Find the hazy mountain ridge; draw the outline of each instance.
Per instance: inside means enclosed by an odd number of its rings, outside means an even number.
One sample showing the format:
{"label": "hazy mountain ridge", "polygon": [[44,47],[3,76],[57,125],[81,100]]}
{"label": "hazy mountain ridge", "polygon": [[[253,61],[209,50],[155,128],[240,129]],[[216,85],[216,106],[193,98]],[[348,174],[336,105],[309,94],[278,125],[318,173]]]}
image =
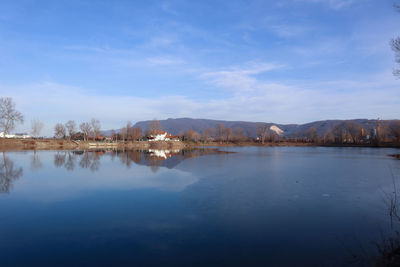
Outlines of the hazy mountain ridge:
{"label": "hazy mountain ridge", "polygon": [[[257,126],[261,123],[267,124],[269,127],[275,125],[284,131],[282,136],[291,137],[304,135],[309,129],[313,127],[317,129],[318,135],[321,135],[328,130],[332,130],[337,125],[345,121],[356,122],[358,123],[367,130],[369,130],[376,126],[376,120],[362,119],[340,120],[326,120],[318,121],[302,124],[282,124],[267,122],[230,121],[220,120],[203,119],[179,118],[174,119],[170,118],[165,120],[159,120],[163,130],[175,135],[185,132],[189,130],[193,130],[202,133],[203,130],[207,128],[215,129],[217,124],[223,123],[225,127],[234,129],[237,128],[242,128],[245,134],[247,134],[252,137],[255,137],[257,132]],[[141,127],[144,133],[146,131],[152,120],[138,121],[133,127]],[[111,135],[112,130],[106,130],[101,133],[107,135]],[[384,120],[383,123],[388,124],[399,120]],[[116,132],[119,132],[119,128]]]}
{"label": "hazy mountain ridge", "polygon": [[[246,134],[252,137],[255,137],[257,132],[257,127],[260,123],[264,123],[270,126],[275,125],[284,131],[283,135],[288,137],[301,135],[308,131],[312,127],[316,128],[318,135],[321,135],[328,130],[332,130],[337,125],[343,122],[348,121],[357,122],[363,126],[367,131],[375,126],[376,126],[376,120],[361,119],[343,120],[330,120],[316,121],[304,124],[282,124],[267,122],[228,121],[222,120],[201,119],[183,118],[178,118],[174,119],[170,118],[165,120],[159,120],[163,130],[175,135],[185,132],[189,130],[193,130],[201,133],[201,132],[207,128],[215,129],[217,124],[223,123],[225,127],[234,129],[237,128],[242,128]],[[151,120],[137,122],[133,127],[141,127],[144,133],[151,122]],[[384,123],[390,124],[393,120],[385,120]],[[110,134],[112,131],[104,131],[105,134]]]}

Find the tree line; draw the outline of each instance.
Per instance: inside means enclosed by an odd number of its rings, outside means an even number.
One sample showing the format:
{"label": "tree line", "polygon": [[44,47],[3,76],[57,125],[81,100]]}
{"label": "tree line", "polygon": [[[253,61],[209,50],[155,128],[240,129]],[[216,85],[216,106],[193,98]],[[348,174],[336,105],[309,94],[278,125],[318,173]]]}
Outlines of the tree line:
{"label": "tree line", "polygon": [[[270,129],[271,124],[263,123],[258,123],[255,134],[249,131],[239,127],[234,128],[226,127],[221,123],[217,124],[215,128],[207,128],[200,132],[192,129],[178,134],[180,140],[192,142],[216,142],[223,143],[258,142],[263,144],[269,142],[296,142],[322,144],[368,144],[377,145],[390,142],[400,144],[400,121],[385,122],[379,119],[375,121],[368,121],[375,125],[365,128],[356,121],[344,121],[321,133],[314,126],[302,132],[298,132],[292,136],[283,136]],[[101,135],[101,122],[94,118],[91,121],[83,122],[78,125],[74,120],[70,120],[65,123],[57,123],[54,127],[54,137],[60,139],[80,139],[86,141],[104,139]],[[118,131],[112,130],[110,138],[114,141],[134,141],[146,139],[147,136],[158,134],[163,132],[162,126],[158,120],[154,119],[150,123],[145,133],[140,127],[134,127],[130,120]],[[11,98],[6,98],[0,97],[0,129],[4,134],[8,134],[15,128],[16,124],[25,122],[22,114],[15,109],[15,104]],[[38,120],[31,121],[31,132],[34,138],[39,137],[41,132],[45,125]]]}

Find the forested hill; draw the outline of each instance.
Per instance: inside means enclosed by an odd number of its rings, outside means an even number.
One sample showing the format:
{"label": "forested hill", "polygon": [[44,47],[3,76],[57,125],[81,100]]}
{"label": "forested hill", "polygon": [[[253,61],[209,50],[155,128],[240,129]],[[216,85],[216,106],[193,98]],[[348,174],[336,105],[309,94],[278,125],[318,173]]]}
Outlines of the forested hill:
{"label": "forested hill", "polygon": [[[242,128],[245,134],[252,137],[256,136],[257,130],[257,126],[261,123],[267,124],[269,126],[275,125],[284,131],[283,136],[296,136],[301,135],[308,131],[311,128],[316,128],[319,135],[321,135],[328,130],[332,130],[337,125],[345,121],[343,120],[331,120],[317,121],[305,124],[282,124],[266,122],[257,122],[235,121],[214,120],[204,119],[178,118],[174,119],[159,120],[163,130],[176,135],[180,133],[183,133],[189,130],[193,130],[201,133],[204,129],[209,128],[215,129],[218,124],[223,124],[225,127],[234,129],[237,128]],[[349,121],[358,123],[367,130],[376,127],[376,120],[358,119],[353,120],[347,120]],[[136,123],[133,127],[141,127],[145,132],[152,121],[150,120],[147,121],[141,121]],[[392,121],[381,121],[382,124],[390,125]]]}

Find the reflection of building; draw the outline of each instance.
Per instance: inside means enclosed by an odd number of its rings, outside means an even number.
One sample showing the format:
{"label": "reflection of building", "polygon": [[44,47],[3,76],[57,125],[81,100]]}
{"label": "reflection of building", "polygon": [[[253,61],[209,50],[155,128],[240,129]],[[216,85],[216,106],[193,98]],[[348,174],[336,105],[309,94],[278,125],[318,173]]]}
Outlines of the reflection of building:
{"label": "reflection of building", "polygon": [[151,157],[159,158],[161,159],[165,159],[170,158],[175,155],[179,155],[180,150],[163,150],[153,149],[149,149],[148,152]]}
{"label": "reflection of building", "polygon": [[151,141],[179,141],[179,137],[177,136],[171,135],[171,134],[164,131],[157,134],[153,134],[147,137],[148,140]]}

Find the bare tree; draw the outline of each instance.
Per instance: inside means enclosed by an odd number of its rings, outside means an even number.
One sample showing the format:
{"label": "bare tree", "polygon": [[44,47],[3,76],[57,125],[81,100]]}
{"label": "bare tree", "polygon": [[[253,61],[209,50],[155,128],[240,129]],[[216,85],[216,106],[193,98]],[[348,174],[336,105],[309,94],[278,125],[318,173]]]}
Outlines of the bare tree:
{"label": "bare tree", "polygon": [[307,137],[312,141],[310,142],[316,143],[317,141],[318,136],[317,135],[317,129],[314,127],[312,127],[308,129],[306,133]]}
{"label": "bare tree", "polygon": [[225,128],[224,130],[225,140],[228,142],[232,140],[233,133],[232,128]]}
{"label": "bare tree", "polygon": [[202,140],[207,141],[214,135],[213,132],[214,132],[213,129],[209,128],[207,128],[203,130],[202,135]]}
{"label": "bare tree", "polygon": [[335,143],[343,143],[343,142],[345,138],[344,139],[345,134],[344,136],[343,124],[337,124],[339,125],[335,125],[333,129],[333,132]]}
{"label": "bare tree", "polygon": [[132,139],[135,141],[141,138],[142,138],[142,129],[139,127],[135,127],[131,130],[132,134]]}
{"label": "bare tree", "polygon": [[42,130],[44,126],[44,124],[38,120],[34,120],[32,121],[31,122],[31,132],[34,138],[35,136],[35,138],[39,137]]}
{"label": "bare tree", "polygon": [[257,135],[260,139],[262,143],[263,145],[269,133],[269,129],[267,124],[263,123],[261,123],[257,125]]}
{"label": "bare tree", "polygon": [[153,119],[153,120],[150,124],[147,130],[146,134],[147,136],[159,133],[162,131],[162,127],[160,123],[157,119]]}
{"label": "bare tree", "polygon": [[129,120],[126,125],[127,140],[129,141],[130,140],[132,141],[133,139],[132,124]]}
{"label": "bare tree", "polygon": [[347,121],[342,125],[344,125],[344,129],[346,129],[348,134],[349,134],[354,144],[355,143],[359,143],[360,139],[361,140],[363,132],[363,128],[362,127],[359,123],[352,121]]}
{"label": "bare tree", "polygon": [[377,122],[376,133],[376,140],[378,144],[379,144],[386,141],[388,136],[390,132],[390,131],[389,127],[385,121],[381,120],[378,118]]}
{"label": "bare tree", "polygon": [[127,137],[127,131],[126,127],[124,127],[120,129],[120,135],[122,140],[123,140],[124,142]]}
{"label": "bare tree", "polygon": [[55,137],[58,138],[65,138],[66,136],[66,129],[64,125],[60,123],[57,123],[55,126],[54,130],[55,134]]}
{"label": "bare tree", "polygon": [[323,135],[323,143],[333,143],[335,140],[335,138],[333,134],[330,130],[327,130]]}
{"label": "bare tree", "polygon": [[12,98],[6,98],[0,97],[0,128],[3,132],[4,134],[8,134],[15,128],[15,124],[18,123],[22,123],[24,122],[24,118],[22,114],[15,109],[15,104],[12,100]]}
{"label": "bare tree", "polygon": [[96,119],[93,118],[90,123],[92,132],[92,136],[95,140],[99,135],[100,137],[100,132],[101,128],[100,121]]}
{"label": "bare tree", "polygon": [[394,122],[389,126],[392,134],[394,137],[396,142],[399,142],[400,140],[400,121],[396,121]]}
{"label": "bare tree", "polygon": [[76,125],[75,121],[71,120],[69,120],[65,125],[65,129],[66,127],[68,134],[70,140],[76,132]]}
{"label": "bare tree", "polygon": [[190,130],[185,133],[185,140],[189,140],[191,141],[198,142],[200,139],[200,134],[197,132],[193,130]]}
{"label": "bare tree", "polygon": [[224,124],[220,123],[216,125],[216,135],[217,139],[221,142],[224,141],[225,133],[225,128]]}
{"label": "bare tree", "polygon": [[84,140],[87,141],[90,134],[92,130],[92,129],[91,125],[87,122],[82,122],[84,123],[81,123],[79,127],[82,132],[84,136]]}
{"label": "bare tree", "polygon": [[115,130],[114,129],[111,131],[111,135],[113,142],[114,140],[117,141],[117,135]]}
{"label": "bare tree", "polygon": [[245,141],[246,137],[245,137],[243,128],[238,127],[234,129],[233,130],[233,139],[236,141],[240,142]]}

